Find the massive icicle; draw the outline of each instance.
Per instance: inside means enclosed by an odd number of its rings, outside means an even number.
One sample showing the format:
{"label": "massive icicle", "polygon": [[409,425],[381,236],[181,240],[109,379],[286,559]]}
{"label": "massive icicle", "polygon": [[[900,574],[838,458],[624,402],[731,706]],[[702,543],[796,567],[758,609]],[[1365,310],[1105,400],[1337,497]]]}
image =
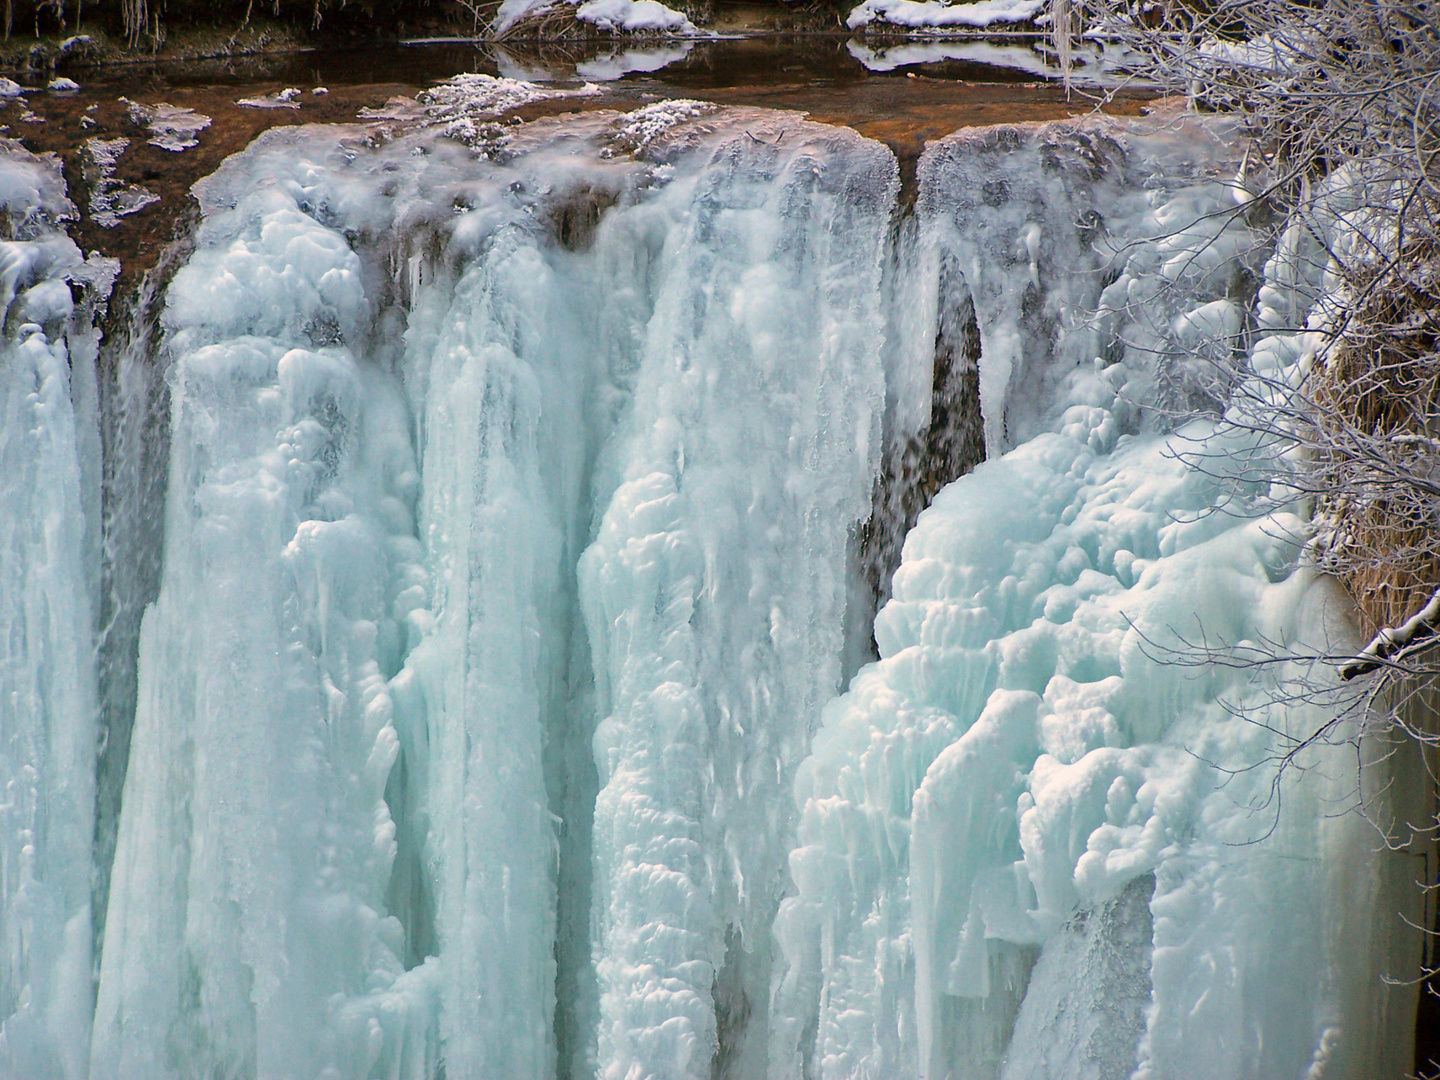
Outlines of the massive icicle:
{"label": "massive icicle", "polygon": [[35,158],[7,139],[0,149],[0,208],[7,238],[0,245],[0,564],[0,893],[0,1072],[7,1076],[83,1078],[90,1019],[90,851],[93,819],[96,703],[93,612],[98,528],[98,435],[96,427],[94,301],[104,301],[114,268],[86,260],[58,228],[75,210],[66,197],[57,161]]}
{"label": "massive icicle", "polygon": [[763,1068],[763,1020],[769,973],[768,927],[779,895],[783,844],[791,829],[784,793],[824,701],[837,689],[845,609],[847,531],[866,513],[882,403],[880,265],[896,180],[894,161],[882,148],[844,132],[756,116],[687,156],[665,155],[676,176],[656,204],[675,218],[656,267],[661,279],[616,463],[620,482],[581,568],[581,587],[595,655],[602,720],[594,744],[604,786],[596,804],[597,956],[601,987],[600,1076],[710,1077],[717,1044],[722,1075],[758,1075]]}
{"label": "massive icicle", "polygon": [[402,930],[382,905],[396,839],[383,791],[398,747],[386,679],[399,666],[402,640],[392,607],[417,555],[410,506],[416,475],[399,387],[365,358],[372,312],[357,258],[341,235],[302,211],[292,191],[280,183],[253,191],[201,228],[195,255],[170,288],[165,319],[172,359],[172,454],[161,591],[142,629],[139,701],[114,866],[92,1055],[94,1077],[370,1075],[384,1057],[392,1075],[427,1076],[434,1070],[424,1031],[430,1017],[403,993]]}
{"label": "massive icicle", "polygon": [[[164,582],[141,641],[141,692],[110,901],[93,1061],[96,1076],[233,1073],[360,1076],[382,1064],[408,1075],[548,1077],[559,1068],[709,1074],[718,1034],[758,1071],[769,976],[768,924],[781,893],[790,781],[822,702],[837,689],[848,526],[865,513],[882,403],[879,273],[896,180],[894,161],[878,144],[792,117],[669,103],[624,118],[602,113],[508,132],[476,125],[406,133],[377,149],[341,131],[272,132],[200,188],[207,219],[168,297],[165,321],[172,376],[172,446]],[[653,592],[625,579],[648,543],[694,553],[696,713],[693,748],[664,751],[629,717],[660,646],[640,629],[657,617]],[[594,788],[592,669],[577,593],[576,562],[608,504],[582,575],[604,701],[595,920],[569,896],[557,943],[557,874],[586,891]],[[680,818],[690,831],[693,909],[676,909],[661,889],[634,891],[637,847],[672,848]],[[640,1023],[630,962],[661,961],[689,980]],[[636,493],[669,471],[669,537],[648,537]],[[673,930],[677,949],[653,956],[634,938],[648,927]],[[660,815],[615,816],[642,789]],[[556,1058],[556,961],[565,1047]]]}

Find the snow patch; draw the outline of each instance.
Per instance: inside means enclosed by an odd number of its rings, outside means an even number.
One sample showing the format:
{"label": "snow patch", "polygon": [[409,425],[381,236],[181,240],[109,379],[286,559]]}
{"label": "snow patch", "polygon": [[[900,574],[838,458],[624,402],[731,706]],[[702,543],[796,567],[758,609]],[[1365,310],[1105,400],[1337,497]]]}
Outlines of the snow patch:
{"label": "snow patch", "polygon": [[882,22],[918,29],[941,29],[953,27],[980,28],[1010,23],[1019,23],[1031,20],[1045,8],[1045,0],[979,0],[973,3],[948,4],[941,0],[866,0],[853,9],[847,19],[847,26],[854,30],[874,22]]}
{"label": "snow patch", "polygon": [[576,19],[593,24],[599,29],[614,32],[647,32],[673,34],[693,34],[698,32],[687,16],[653,0],[588,0],[576,8]]}

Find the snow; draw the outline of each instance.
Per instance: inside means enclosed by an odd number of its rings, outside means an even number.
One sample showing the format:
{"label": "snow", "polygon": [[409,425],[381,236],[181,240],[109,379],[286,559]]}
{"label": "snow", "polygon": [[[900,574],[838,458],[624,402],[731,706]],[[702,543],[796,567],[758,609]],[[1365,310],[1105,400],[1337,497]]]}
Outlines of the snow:
{"label": "snow", "polygon": [[19,97],[27,91],[20,84],[8,78],[0,77],[0,98],[6,99]]}
{"label": "snow", "polygon": [[979,0],[969,3],[948,3],[943,0],[864,0],[847,16],[846,25],[851,29],[857,29],[875,22],[881,22],[917,29],[941,29],[955,27],[981,28],[1030,21],[1045,8],[1045,0]]}
{"label": "snow", "polygon": [[598,87],[589,84],[573,89],[542,87],[516,79],[498,78],[483,74],[462,74],[421,93],[418,98],[430,123],[450,123],[456,120],[498,114],[537,101],[559,98],[593,96],[601,92]]}
{"label": "snow", "polygon": [[78,92],[81,88],[79,84],[72,80],[66,77],[59,77],[51,80],[47,85],[47,88],[50,92],[55,93],[65,94]]}
{"label": "snow", "polygon": [[576,19],[593,24],[599,29],[614,32],[695,33],[696,29],[686,16],[654,0],[588,0],[576,8]]}
{"label": "snow", "polygon": [[[678,35],[696,35],[700,33],[685,15],[655,0],[565,0],[576,7],[575,18],[608,32]],[[502,34],[520,20],[553,8],[556,0],[504,0],[497,12],[493,27],[495,34]]]}

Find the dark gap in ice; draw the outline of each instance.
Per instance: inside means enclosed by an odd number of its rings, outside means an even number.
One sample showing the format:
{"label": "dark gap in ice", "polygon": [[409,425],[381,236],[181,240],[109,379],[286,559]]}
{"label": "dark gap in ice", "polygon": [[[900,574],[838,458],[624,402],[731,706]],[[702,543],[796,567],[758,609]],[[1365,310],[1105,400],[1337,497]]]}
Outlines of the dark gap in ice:
{"label": "dark gap in ice", "polygon": [[[873,631],[874,614],[887,602],[905,538],[919,516],[943,487],[974,469],[985,457],[983,422],[980,410],[979,371],[981,340],[974,304],[963,275],[953,257],[946,255],[940,269],[938,322],[935,339],[930,412],[926,429],[912,433],[889,433],[873,490],[871,518],[860,526],[855,539],[859,574],[868,585],[872,606],[855,618]],[[872,636],[870,643],[871,657],[878,655]]]}
{"label": "dark gap in ice", "polygon": [[166,358],[159,347],[160,319],[169,280],[191,254],[197,214],[181,220],[176,237],[127,303],[112,306],[106,338],[98,359],[99,407],[102,447],[101,527],[102,560],[97,618],[98,719],[91,915],[96,976],[102,949],[111,873],[138,694],[139,638],[143,614],[158,592],[163,553],[165,504],[168,484],[170,399]]}

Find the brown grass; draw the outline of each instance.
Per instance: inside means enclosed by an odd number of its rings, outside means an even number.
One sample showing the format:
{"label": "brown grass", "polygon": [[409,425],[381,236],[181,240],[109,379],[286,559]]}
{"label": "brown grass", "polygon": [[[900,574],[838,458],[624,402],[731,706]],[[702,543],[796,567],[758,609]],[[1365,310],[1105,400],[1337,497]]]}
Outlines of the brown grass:
{"label": "brown grass", "polygon": [[[1363,268],[1348,275],[1349,292],[1357,300],[1315,388],[1320,412],[1321,444],[1335,447],[1319,461],[1333,493],[1322,499],[1320,509],[1336,522],[1339,541],[1327,561],[1373,630],[1401,624],[1427,601],[1440,580],[1440,528],[1434,496],[1416,485],[1387,481],[1387,471],[1425,478],[1440,459],[1440,443],[1421,441],[1440,439],[1440,245],[1429,238],[1410,242],[1392,265]],[[1351,451],[1359,442],[1383,455],[1381,462]],[[1440,482],[1440,475],[1430,475],[1429,484]]]}

